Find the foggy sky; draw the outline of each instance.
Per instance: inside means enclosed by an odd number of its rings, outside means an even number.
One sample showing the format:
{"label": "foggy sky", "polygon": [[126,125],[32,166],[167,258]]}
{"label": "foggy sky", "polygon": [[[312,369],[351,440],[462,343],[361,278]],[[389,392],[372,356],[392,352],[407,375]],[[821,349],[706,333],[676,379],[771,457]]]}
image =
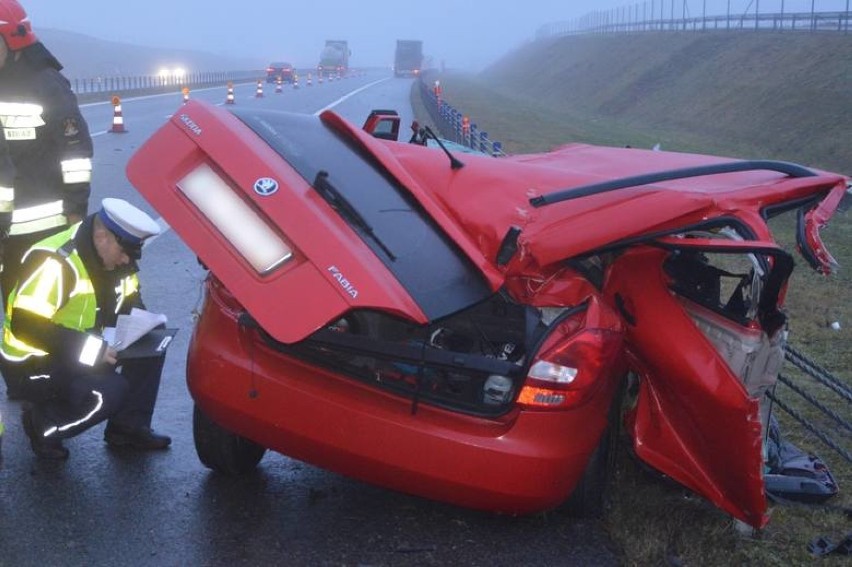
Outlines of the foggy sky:
{"label": "foggy sky", "polygon": [[[348,39],[352,53],[351,66],[392,65],[395,39],[420,39],[424,41],[424,53],[433,58],[434,63],[475,70],[486,66],[513,49],[534,38],[537,28],[548,23],[574,20],[590,12],[611,10],[617,7],[644,6],[650,12],[652,0],[628,2],[612,0],[301,0],[45,0],[19,0],[28,12],[36,32],[40,27],[71,31],[103,39],[139,45],[195,50],[250,59],[262,66],[272,60],[287,60],[298,66],[314,66],[326,39]],[[813,2],[818,10],[844,10],[850,5],[847,0],[654,0],[655,12],[670,16],[672,4],[677,17],[686,6],[687,15],[718,14],[751,12],[759,5],[761,12],[774,11],[810,11]]]}

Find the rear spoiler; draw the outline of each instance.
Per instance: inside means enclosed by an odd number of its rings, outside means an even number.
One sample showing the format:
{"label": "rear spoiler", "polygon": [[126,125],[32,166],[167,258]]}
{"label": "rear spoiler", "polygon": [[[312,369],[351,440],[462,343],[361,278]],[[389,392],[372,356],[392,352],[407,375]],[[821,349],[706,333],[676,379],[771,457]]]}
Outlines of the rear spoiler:
{"label": "rear spoiler", "polygon": [[796,178],[818,176],[815,172],[800,165],[788,162],[767,160],[747,160],[678,169],[622,178],[558,191],[544,195],[534,197],[529,200],[530,204],[536,208],[565,201],[599,194],[621,189],[646,185],[664,181],[729,173],[759,170],[775,171]]}
{"label": "rear spoiler", "polygon": [[[537,208],[565,201],[609,192],[632,187],[642,186],[664,181],[747,171],[773,171],[784,174],[792,178],[818,177],[820,174],[803,166],[790,162],[767,160],[744,160],[684,168],[628,177],[562,190],[531,198],[528,203]],[[849,200],[849,191],[845,182],[832,187],[827,196],[820,202],[809,201],[802,203],[797,220],[797,245],[802,256],[813,269],[823,274],[832,273],[838,264],[825,247],[819,235],[819,229],[826,225],[828,221],[841,202]],[[513,240],[517,241],[517,234],[507,234],[500,252],[509,257],[514,253]]]}

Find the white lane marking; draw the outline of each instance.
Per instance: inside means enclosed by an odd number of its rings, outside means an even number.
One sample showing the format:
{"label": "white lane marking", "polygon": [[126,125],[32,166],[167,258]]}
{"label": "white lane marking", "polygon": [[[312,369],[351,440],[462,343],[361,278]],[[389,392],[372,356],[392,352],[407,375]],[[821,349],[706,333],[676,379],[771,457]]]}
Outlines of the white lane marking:
{"label": "white lane marking", "polygon": [[351,97],[361,92],[378,84],[386,81],[391,80],[391,77],[387,77],[368,84],[351,92],[346,95],[315,112],[313,115],[317,116],[326,110],[330,109],[336,106]]}

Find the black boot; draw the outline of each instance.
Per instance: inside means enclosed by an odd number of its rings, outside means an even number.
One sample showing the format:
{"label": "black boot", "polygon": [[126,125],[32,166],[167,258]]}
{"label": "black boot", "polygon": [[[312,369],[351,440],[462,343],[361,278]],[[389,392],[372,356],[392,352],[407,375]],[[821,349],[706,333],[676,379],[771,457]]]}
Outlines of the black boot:
{"label": "black boot", "polygon": [[22,422],[24,430],[30,441],[31,447],[34,453],[38,458],[48,460],[64,460],[68,458],[69,454],[68,449],[64,447],[61,440],[47,438],[43,436],[43,428],[38,425],[39,422],[32,408],[25,408],[22,412]]}
{"label": "black boot", "polygon": [[130,448],[140,450],[159,450],[166,449],[171,443],[171,437],[155,433],[152,429],[147,427],[139,428],[126,428],[109,423],[105,429],[104,435],[104,439],[111,447]]}

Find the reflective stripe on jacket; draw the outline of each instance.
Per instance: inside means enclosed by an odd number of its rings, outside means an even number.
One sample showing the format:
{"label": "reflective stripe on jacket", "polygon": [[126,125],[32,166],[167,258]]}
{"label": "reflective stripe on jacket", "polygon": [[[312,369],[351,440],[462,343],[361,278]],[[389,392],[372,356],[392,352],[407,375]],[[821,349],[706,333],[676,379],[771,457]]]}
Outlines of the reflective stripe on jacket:
{"label": "reflective stripe on jacket", "polygon": [[[98,308],[96,293],[88,272],[74,244],[74,238],[81,223],[77,223],[66,230],[43,240],[31,248],[28,254],[38,251],[45,252],[44,260],[20,276],[20,281],[9,297],[1,347],[3,357],[11,361],[22,361],[32,357],[44,357],[51,353],[30,345],[16,337],[12,331],[12,317],[15,310],[25,311],[68,329],[83,332],[90,332],[95,328]],[[97,362],[104,343],[100,336],[92,335],[81,343],[77,359],[80,364],[92,366]],[[124,277],[115,291],[119,308],[129,295],[138,292],[139,284],[136,273]],[[72,276],[68,279],[69,268]]]}
{"label": "reflective stripe on jacket", "polygon": [[[68,81],[60,72],[61,66],[41,44],[37,43],[24,49],[18,59],[10,59],[0,71],[0,121],[16,173],[14,184],[14,211],[22,210],[26,220],[13,219],[10,234],[26,234],[66,225],[69,213],[84,217],[87,213],[92,167],[93,144],[87,124],[80,111],[77,101]],[[59,211],[37,216],[47,207],[53,212],[57,202],[63,205]],[[0,200],[0,213],[3,206]]]}
{"label": "reflective stripe on jacket", "polygon": [[24,234],[28,234],[66,225],[67,223],[67,218],[63,212],[63,200],[58,200],[29,207],[13,207],[11,218],[11,226],[9,230],[9,235]]}

